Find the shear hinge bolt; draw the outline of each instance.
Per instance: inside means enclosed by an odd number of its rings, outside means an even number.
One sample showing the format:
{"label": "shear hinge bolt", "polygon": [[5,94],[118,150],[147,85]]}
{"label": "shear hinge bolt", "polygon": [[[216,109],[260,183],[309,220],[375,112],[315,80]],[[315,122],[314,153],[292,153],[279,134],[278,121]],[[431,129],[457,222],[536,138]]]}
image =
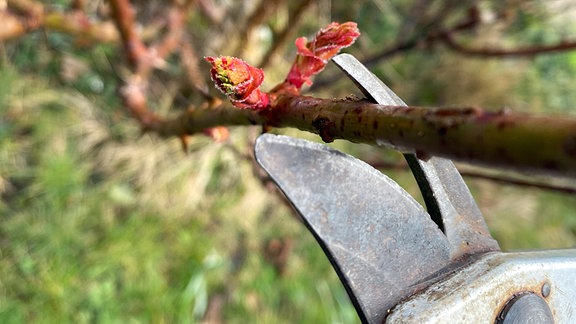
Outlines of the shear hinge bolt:
{"label": "shear hinge bolt", "polygon": [[541,323],[545,324],[550,323],[554,323],[553,315],[546,301],[540,296],[531,292],[525,292],[514,297],[506,303],[496,321],[497,324],[509,324],[532,323]]}

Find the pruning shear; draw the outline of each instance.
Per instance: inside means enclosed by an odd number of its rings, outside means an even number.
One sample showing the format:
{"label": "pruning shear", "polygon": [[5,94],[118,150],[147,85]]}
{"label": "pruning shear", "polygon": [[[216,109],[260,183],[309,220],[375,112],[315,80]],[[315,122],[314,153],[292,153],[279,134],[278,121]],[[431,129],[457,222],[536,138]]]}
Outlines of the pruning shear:
{"label": "pruning shear", "polygon": [[[571,323],[576,317],[576,249],[503,253],[490,234],[483,217],[464,181],[450,160],[432,156],[425,161],[412,154],[404,155],[416,179],[426,205],[426,209],[390,178],[360,160],[318,143],[278,135],[262,134],[255,144],[255,158],[285,195],[317,240],[335,269],[363,323]],[[383,105],[406,105],[387,86],[351,55],[341,54],[332,59],[369,99]]]}

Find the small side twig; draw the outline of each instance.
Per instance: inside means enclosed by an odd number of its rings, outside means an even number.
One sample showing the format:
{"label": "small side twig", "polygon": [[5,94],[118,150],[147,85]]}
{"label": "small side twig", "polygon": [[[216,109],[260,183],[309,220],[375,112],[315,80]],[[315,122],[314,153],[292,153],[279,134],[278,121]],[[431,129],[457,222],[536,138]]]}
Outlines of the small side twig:
{"label": "small side twig", "polygon": [[280,0],[270,1],[264,0],[259,2],[258,6],[256,8],[248,17],[242,29],[239,34],[239,42],[237,47],[234,52],[234,56],[241,57],[245,56],[246,44],[254,30],[265,21],[274,10],[282,4],[286,0]]}
{"label": "small side twig", "polygon": [[[485,172],[467,169],[458,167],[459,172],[462,176],[475,179],[485,180],[505,185],[517,186],[524,188],[530,188],[547,191],[551,191],[566,194],[576,194],[576,187],[559,184],[549,183],[545,183],[537,181],[533,181],[505,175],[501,174],[495,175],[489,174]],[[393,162],[377,160],[370,160],[366,163],[379,170],[394,170],[407,171],[409,170],[408,165],[404,162],[397,163]]]}
{"label": "small side twig", "polygon": [[113,18],[121,37],[126,54],[128,62],[135,73],[141,75],[149,68],[149,63],[144,62],[144,58],[148,55],[148,50],[135,28],[136,22],[134,9],[128,0],[111,0],[110,2]]}
{"label": "small side twig", "polygon": [[0,10],[0,20],[2,23],[0,27],[0,40],[7,40],[16,38],[37,30],[43,28],[49,31],[60,32],[68,34],[85,43],[103,43],[118,42],[119,36],[111,21],[94,21],[89,18],[83,10],[75,9],[67,12],[53,11],[49,11],[45,9],[43,4],[35,1],[28,0],[26,1],[10,1],[7,7]]}
{"label": "small side twig", "polygon": [[185,18],[185,8],[173,3],[167,12],[167,24],[168,30],[163,39],[154,46],[147,47],[136,29],[136,21],[134,9],[128,0],[110,0],[112,15],[122,40],[128,63],[131,69],[132,75],[126,77],[119,91],[123,99],[124,104],[145,130],[153,124],[161,122],[162,118],[150,110],[147,103],[147,94],[148,80],[152,71],[164,65],[164,59],[176,49],[182,38]]}
{"label": "small side twig", "polygon": [[258,65],[260,68],[265,69],[271,64],[272,60],[283,48],[287,44],[288,40],[292,37],[295,32],[296,28],[300,23],[303,15],[306,11],[314,2],[311,0],[301,0],[298,4],[294,10],[290,12],[287,25],[278,32],[274,34],[273,41],[270,48],[268,50],[264,55],[261,61]]}
{"label": "small side twig", "polygon": [[167,24],[168,30],[163,39],[160,43],[154,46],[154,48],[157,53],[158,57],[164,59],[170,55],[181,44],[183,36],[184,26],[185,20],[187,7],[175,4],[168,9],[166,14]]}
{"label": "small side twig", "polygon": [[422,44],[429,44],[433,43],[439,39],[442,39],[445,34],[450,33],[454,33],[468,31],[476,27],[480,21],[478,17],[474,15],[467,15],[463,20],[447,28],[439,30],[427,31],[420,32],[410,39],[402,40],[394,45],[380,52],[365,58],[361,61],[367,66],[372,66],[384,59],[388,59],[394,56],[416,48]]}
{"label": "small side twig", "polygon": [[442,40],[445,45],[452,50],[469,56],[486,57],[532,57],[540,54],[549,53],[554,53],[576,49],[576,41],[563,40],[556,44],[546,45],[538,45],[512,49],[494,48],[473,48],[462,45],[455,40],[453,33],[446,33],[442,35]]}
{"label": "small side twig", "polygon": [[549,183],[536,182],[514,178],[503,175],[495,175],[485,174],[473,171],[465,170],[460,170],[461,175],[467,177],[478,179],[486,180],[506,185],[512,185],[521,187],[526,188],[531,188],[562,193],[567,194],[576,194],[576,187],[571,187],[564,185],[551,184]]}
{"label": "small side twig", "polygon": [[180,49],[181,61],[183,66],[186,71],[185,75],[187,79],[188,84],[200,93],[204,98],[208,100],[212,100],[214,98],[209,94],[209,89],[203,74],[201,72],[199,67],[198,62],[200,62],[197,52],[191,44],[191,40],[189,38],[187,41],[183,41]]}

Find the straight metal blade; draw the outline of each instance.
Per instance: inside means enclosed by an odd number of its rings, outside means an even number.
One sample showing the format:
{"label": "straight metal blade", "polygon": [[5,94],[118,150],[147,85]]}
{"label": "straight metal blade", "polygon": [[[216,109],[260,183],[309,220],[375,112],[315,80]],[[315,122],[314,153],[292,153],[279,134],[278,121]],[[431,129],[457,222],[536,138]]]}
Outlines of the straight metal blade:
{"label": "straight metal blade", "polygon": [[[452,247],[450,256],[454,259],[467,255],[499,250],[498,243],[492,238],[486,225],[484,219],[469,190],[458,171],[451,161],[443,158],[432,157],[425,161],[417,158],[414,154],[404,154],[420,188],[430,216],[445,233]],[[378,78],[353,56],[349,54],[340,54],[331,59],[352,80],[368,99],[380,104],[386,105],[407,106],[402,100]]]}

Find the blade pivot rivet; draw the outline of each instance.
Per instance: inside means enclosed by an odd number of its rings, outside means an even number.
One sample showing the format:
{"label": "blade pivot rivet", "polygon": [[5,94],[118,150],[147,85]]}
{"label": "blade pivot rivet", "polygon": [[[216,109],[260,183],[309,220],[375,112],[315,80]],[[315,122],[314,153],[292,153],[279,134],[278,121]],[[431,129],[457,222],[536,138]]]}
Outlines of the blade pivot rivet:
{"label": "blade pivot rivet", "polygon": [[547,282],[546,282],[542,285],[541,292],[542,296],[545,298],[546,298],[550,295],[551,289],[550,284]]}
{"label": "blade pivot rivet", "polygon": [[496,319],[496,324],[516,324],[531,323],[554,324],[554,319],[551,311],[545,300],[540,296],[532,292],[522,292],[508,301]]}

